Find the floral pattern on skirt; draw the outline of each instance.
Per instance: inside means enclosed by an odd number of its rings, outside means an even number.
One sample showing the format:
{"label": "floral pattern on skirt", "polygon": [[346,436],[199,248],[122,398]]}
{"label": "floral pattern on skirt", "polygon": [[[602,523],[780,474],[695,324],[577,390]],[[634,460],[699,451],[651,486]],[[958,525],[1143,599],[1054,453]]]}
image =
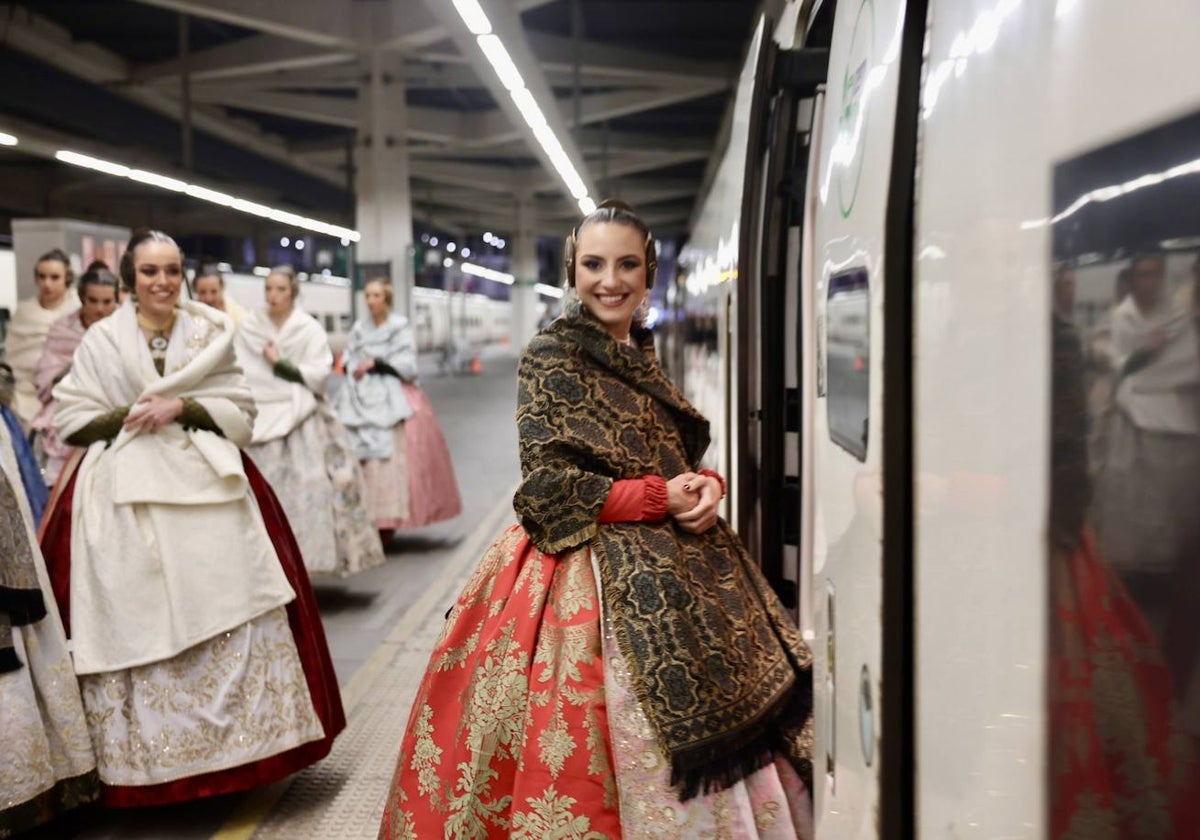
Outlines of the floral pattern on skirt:
{"label": "floral pattern on skirt", "polygon": [[315,412],[287,436],[250,447],[246,450],[272,486],[284,507],[303,556],[306,568],[312,574],[334,574],[345,576],[382,565],[384,561],[383,549],[369,511],[366,480],[341,423],[325,402],[319,401]]}

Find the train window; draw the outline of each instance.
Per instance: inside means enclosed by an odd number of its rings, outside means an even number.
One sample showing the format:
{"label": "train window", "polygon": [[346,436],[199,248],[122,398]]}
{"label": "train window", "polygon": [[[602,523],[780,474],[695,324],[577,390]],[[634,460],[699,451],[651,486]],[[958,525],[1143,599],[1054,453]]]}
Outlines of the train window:
{"label": "train window", "polygon": [[[1048,274],[1050,361],[1050,482],[1048,566],[1050,633],[1048,705],[1052,821],[1057,827],[1082,818],[1115,821],[1127,814],[1163,827],[1164,836],[1196,836],[1181,822],[1195,789],[1187,754],[1200,740],[1200,443],[1200,185],[1194,173],[1200,117],[1198,112],[1059,163],[1053,169],[1053,263]],[[1096,789],[1106,790],[1103,806],[1093,797]]]}
{"label": "train window", "polygon": [[868,276],[865,268],[856,268],[830,277],[825,320],[825,352],[828,423],[831,439],[861,461],[866,459],[869,423],[870,349],[870,300]]}

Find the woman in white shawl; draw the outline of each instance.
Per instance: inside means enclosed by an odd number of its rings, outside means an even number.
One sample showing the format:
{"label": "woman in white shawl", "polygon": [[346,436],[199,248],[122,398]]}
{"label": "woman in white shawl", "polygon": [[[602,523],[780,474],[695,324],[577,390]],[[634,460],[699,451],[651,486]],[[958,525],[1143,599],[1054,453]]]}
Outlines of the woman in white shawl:
{"label": "woman in white shawl", "polygon": [[1200,469],[1200,358],[1193,318],[1168,291],[1165,284],[1165,260],[1155,253],[1136,257],[1131,264],[1131,293],[1113,310],[1110,353],[1117,376],[1111,410],[1105,419],[1106,455],[1097,483],[1094,517],[1103,557],[1123,576],[1154,628],[1161,630],[1171,580],[1180,562],[1193,562],[1200,545],[1200,521],[1195,508],[1195,488]]}
{"label": "woman in white shawl", "polygon": [[407,318],[392,312],[393,294],[390,283],[377,279],[367,283],[364,290],[369,316],[354,323],[343,362],[350,380],[337,393],[335,406],[364,469],[376,527],[387,540],[396,529],[417,527],[452,518],[462,512],[462,503],[449,451],[429,399],[417,385],[417,354],[413,330]]}
{"label": "woman in white shawl", "polygon": [[35,281],[38,289],[37,296],[22,300],[16,308],[8,327],[5,349],[6,360],[12,368],[16,382],[13,409],[26,430],[43,405],[38,397],[34,379],[35,367],[42,353],[50,327],[56,321],[79,307],[80,303],[76,296],[68,293],[73,278],[67,254],[56,249],[41,256],[35,264]]}
{"label": "woman in white shawl", "polygon": [[106,805],[118,807],[154,805],[232,792],[272,782],[324,756],[345,720],[310,588],[293,539],[269,487],[238,448],[250,442],[255,406],[234,354],[229,318],[202,304],[178,300],[183,276],[180,250],[166,234],[155,231],[135,235],[121,263],[121,280],[134,294],[116,313],[87,330],[69,373],[55,388],[57,431],[67,443],[87,449],[77,468],[64,479],[43,531],[43,549],[73,651]]}
{"label": "woman in white shawl", "polygon": [[97,796],[96,764],[78,686],[75,681],[65,636],[33,526],[32,512],[21,490],[21,477],[7,429],[0,423],[0,543],[6,548],[0,555],[0,732],[0,839],[19,834]]}
{"label": "woman in white shawl", "polygon": [[254,311],[244,319],[234,344],[258,409],[252,442],[246,450],[274,488],[289,518],[309,573],[350,574],[383,564],[381,541],[367,510],[364,478],[344,429],[323,398],[333,361],[326,334],[317,321],[295,303],[300,289],[294,270],[287,266],[274,269],[265,282],[266,311]]}

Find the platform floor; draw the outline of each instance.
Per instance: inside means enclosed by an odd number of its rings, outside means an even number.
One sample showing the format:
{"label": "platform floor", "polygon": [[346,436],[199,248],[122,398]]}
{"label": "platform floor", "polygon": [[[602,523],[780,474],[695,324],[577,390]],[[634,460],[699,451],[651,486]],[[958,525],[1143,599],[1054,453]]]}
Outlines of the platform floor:
{"label": "platform floor", "polygon": [[483,374],[470,377],[439,377],[431,365],[421,381],[440,418],[452,454],[464,502],[464,513],[454,521],[396,536],[384,566],[344,580],[315,580],[314,585],[347,710],[348,726],[324,761],[272,787],[245,794],[168,807],[122,812],[88,808],[27,836],[39,840],[221,840],[374,840],[410,705],[446,612],[489,542],[514,520],[510,500],[519,477],[514,416],[516,400],[516,359],[501,349],[485,356]]}

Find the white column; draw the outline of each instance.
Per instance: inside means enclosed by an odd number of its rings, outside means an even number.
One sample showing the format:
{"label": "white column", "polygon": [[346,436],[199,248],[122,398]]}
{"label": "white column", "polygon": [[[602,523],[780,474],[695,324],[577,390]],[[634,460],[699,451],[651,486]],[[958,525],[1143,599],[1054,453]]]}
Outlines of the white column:
{"label": "white column", "polygon": [[537,241],[534,225],[534,199],[531,191],[522,191],[516,197],[515,229],[512,233],[513,247],[512,273],[515,279],[511,291],[512,314],[511,331],[511,346],[518,355],[536,332],[540,297],[534,286],[538,281]]}
{"label": "white column", "polygon": [[356,226],[362,235],[357,247],[358,263],[387,263],[395,294],[395,311],[410,316],[411,289],[414,282],[412,260],[412,220],[409,166],[406,147],[407,121],[403,56],[399,53],[373,50],[361,58],[362,84],[360,95],[361,118],[356,147]]}

